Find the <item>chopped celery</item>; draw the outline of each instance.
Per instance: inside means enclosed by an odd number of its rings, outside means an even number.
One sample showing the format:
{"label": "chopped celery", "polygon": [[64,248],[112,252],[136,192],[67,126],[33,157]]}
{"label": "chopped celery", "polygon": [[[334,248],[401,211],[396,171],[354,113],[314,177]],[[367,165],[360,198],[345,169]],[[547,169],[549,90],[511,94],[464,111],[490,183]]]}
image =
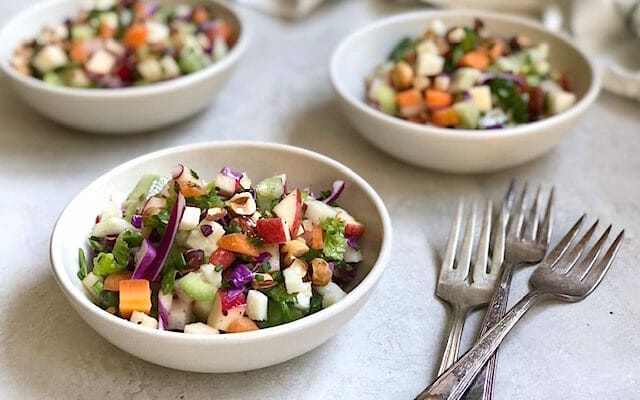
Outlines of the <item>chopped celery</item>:
{"label": "chopped celery", "polygon": [[217,287],[210,283],[205,281],[197,274],[192,271],[188,274],[176,282],[181,290],[191,298],[197,301],[212,301],[217,291]]}
{"label": "chopped celery", "polygon": [[453,106],[457,113],[461,121],[462,127],[469,129],[473,129],[477,127],[478,121],[480,115],[478,109],[475,104],[471,101],[464,101],[453,104]]}
{"label": "chopped celery", "polygon": [[54,72],[48,72],[44,74],[43,79],[44,82],[50,85],[57,86],[64,86],[64,82],[63,80],[58,73]]}
{"label": "chopped celery", "polygon": [[80,41],[92,38],[94,37],[96,33],[94,28],[89,25],[76,25],[71,27],[71,37],[73,41]]}
{"label": "chopped celery", "polygon": [[182,72],[186,74],[195,72],[203,68],[202,60],[200,55],[195,52],[187,52],[182,54],[179,59],[178,64]]}
{"label": "chopped celery", "polygon": [[256,185],[256,199],[258,208],[262,211],[271,211],[284,192],[284,186],[282,178],[278,176],[275,176],[270,178],[265,179]]}
{"label": "chopped celery", "polygon": [[397,111],[395,96],[395,91],[389,86],[385,84],[381,84],[377,89],[375,95],[377,99],[379,104],[380,110],[387,114],[395,115]]}

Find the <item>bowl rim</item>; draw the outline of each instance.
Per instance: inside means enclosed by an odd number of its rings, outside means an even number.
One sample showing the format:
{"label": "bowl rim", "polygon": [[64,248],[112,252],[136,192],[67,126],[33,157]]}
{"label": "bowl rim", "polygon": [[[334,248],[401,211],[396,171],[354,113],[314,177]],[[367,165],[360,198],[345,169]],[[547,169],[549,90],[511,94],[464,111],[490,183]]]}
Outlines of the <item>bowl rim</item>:
{"label": "bowl rim", "polygon": [[[245,52],[251,37],[251,31],[245,19],[229,5],[219,0],[199,0],[203,3],[212,3],[226,11],[236,19],[239,29],[239,35],[235,44],[223,58],[199,71],[164,81],[154,83],[144,86],[117,88],[79,88],[49,85],[38,79],[20,74],[5,60],[0,60],[0,69],[13,80],[32,88],[47,91],[51,93],[81,98],[85,97],[96,98],[118,98],[155,95],[165,92],[170,92],[211,77],[235,64],[236,62]],[[22,10],[7,20],[0,30],[0,38],[5,36],[17,19],[48,10],[60,3],[71,1],[69,0],[49,0],[36,3]],[[71,0],[78,3],[78,10],[82,5],[79,1]],[[10,55],[14,49],[10,49]]]}
{"label": "bowl rim", "polygon": [[[79,192],[65,207],[54,224],[50,240],[50,263],[54,278],[70,302],[76,304],[85,311],[115,327],[123,329],[122,334],[142,334],[158,340],[176,340],[182,343],[200,343],[224,345],[233,345],[247,343],[276,337],[283,334],[295,333],[322,323],[344,312],[372,291],[386,268],[390,257],[392,237],[392,227],[390,217],[382,200],[370,184],[344,164],[313,151],[289,145],[264,142],[240,141],[209,141],[166,148],[140,156],[119,165],[99,177]],[[103,182],[141,163],[168,155],[186,151],[200,150],[204,148],[218,149],[223,148],[234,148],[248,146],[260,149],[275,150],[298,154],[328,164],[347,176],[357,185],[361,187],[372,202],[382,225],[382,236],[380,249],[376,261],[362,281],[349,292],[345,298],[333,305],[316,313],[288,323],[256,331],[220,335],[190,334],[144,328],[106,312],[93,303],[88,296],[76,287],[65,270],[62,255],[63,234],[59,229],[59,224],[75,205],[81,195],[92,190]]]}
{"label": "bowl rim", "polygon": [[[370,117],[401,128],[408,129],[418,134],[431,135],[451,139],[463,139],[480,140],[490,138],[503,138],[531,134],[535,134],[538,130],[550,128],[555,125],[578,116],[594,101],[600,91],[601,79],[598,68],[593,59],[579,46],[571,42],[570,38],[563,33],[550,31],[536,21],[525,17],[494,12],[470,9],[463,10],[437,10],[415,11],[408,12],[381,19],[363,26],[353,31],[342,39],[332,54],[329,63],[329,74],[332,85],[339,96],[361,112],[366,114]],[[591,78],[587,91],[573,106],[561,113],[536,121],[523,124],[519,126],[492,130],[449,129],[430,125],[419,124],[388,115],[368,105],[362,100],[351,94],[349,90],[340,84],[340,61],[345,50],[353,41],[374,31],[404,22],[408,20],[455,17],[480,18],[498,20],[518,24],[537,30],[558,40],[566,46],[575,50],[588,66]]]}

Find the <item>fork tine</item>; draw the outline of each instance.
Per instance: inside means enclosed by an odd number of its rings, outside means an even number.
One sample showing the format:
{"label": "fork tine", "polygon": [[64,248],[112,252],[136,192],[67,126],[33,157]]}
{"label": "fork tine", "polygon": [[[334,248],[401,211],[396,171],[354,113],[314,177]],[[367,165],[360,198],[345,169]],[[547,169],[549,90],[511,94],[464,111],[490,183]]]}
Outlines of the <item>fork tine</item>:
{"label": "fork tine", "polygon": [[541,223],[538,228],[538,240],[540,244],[546,247],[549,243],[551,234],[552,216],[552,208],[554,196],[554,187],[552,187],[550,191],[549,197],[546,208],[544,217]]}
{"label": "fork tine", "polygon": [[587,293],[587,295],[593,291],[601,281],[611,265],[617,253],[624,238],[625,231],[622,230],[611,245],[604,256],[596,266],[592,268],[584,279],[583,282],[590,287]]}
{"label": "fork tine", "polygon": [[586,214],[583,214],[573,226],[550,253],[546,256],[542,262],[543,265],[547,267],[553,267],[564,254],[569,247],[571,243],[574,239],[581,227],[586,217]]}
{"label": "fork tine", "polygon": [[463,278],[467,278],[470,267],[473,245],[475,226],[475,221],[477,205],[474,201],[468,215],[461,249],[459,254],[458,263],[454,267]]}
{"label": "fork tine", "polygon": [[580,240],[571,250],[566,257],[562,258],[554,267],[555,270],[560,273],[568,273],[577,262],[589,241],[595,230],[600,220],[596,220],[595,222],[583,236]]}
{"label": "fork tine", "polygon": [[490,274],[498,274],[504,260],[505,249],[506,233],[507,226],[509,215],[509,210],[506,208],[506,202],[503,206],[495,228],[495,240],[492,249],[492,262],[489,271]]}
{"label": "fork tine", "polygon": [[540,197],[541,190],[540,186],[538,186],[530,211],[529,215],[525,222],[524,229],[523,238],[528,240],[535,241],[537,237],[539,220],[538,213],[538,205]]}
{"label": "fork tine", "polygon": [[[506,209],[506,213],[504,216],[504,221],[508,223],[508,217],[512,207],[514,200],[516,181],[515,179],[512,179],[509,186],[502,203],[499,216],[501,219]],[[497,221],[496,224],[491,231],[490,240],[490,247],[493,258],[493,252],[496,248],[497,234],[501,232],[497,223],[501,221]]]}
{"label": "fork tine", "polygon": [[507,234],[509,236],[520,238],[521,230],[524,218],[524,214],[526,205],[525,199],[527,190],[527,183],[525,183],[518,201],[514,204],[509,221],[509,226]]}
{"label": "fork tine", "polygon": [[584,259],[575,267],[570,271],[571,276],[575,277],[579,280],[583,279],[594,264],[600,254],[602,247],[608,236],[612,228],[612,225],[609,225],[597,242]]}
{"label": "fork tine", "polygon": [[441,270],[450,269],[454,267],[455,254],[461,225],[462,217],[464,206],[462,199],[458,205],[457,213],[452,226],[447,245],[441,268]]}
{"label": "fork tine", "polygon": [[490,235],[491,231],[492,209],[493,206],[491,201],[488,201],[485,210],[480,235],[476,251],[476,261],[473,270],[473,281],[476,282],[485,279],[487,271]]}

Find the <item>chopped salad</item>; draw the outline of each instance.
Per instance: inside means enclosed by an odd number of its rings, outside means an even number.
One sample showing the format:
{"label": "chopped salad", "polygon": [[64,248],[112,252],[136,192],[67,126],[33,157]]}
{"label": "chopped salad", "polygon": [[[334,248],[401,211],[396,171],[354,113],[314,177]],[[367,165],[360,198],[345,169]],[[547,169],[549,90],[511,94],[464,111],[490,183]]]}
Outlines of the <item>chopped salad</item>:
{"label": "chopped salad", "polygon": [[365,230],[364,225],[335,203],[345,188],[344,181],[336,180],[330,189],[316,195],[308,189],[290,188],[285,174],[267,178],[254,185],[246,174],[227,167],[220,171],[214,181],[206,184],[196,172],[179,164],[170,176],[144,175],[122,205],[111,201],[97,218],[87,243],[91,248],[88,259],[83,249],[79,249],[79,278],[95,303],[107,311],[147,328],[205,334],[230,333],[257,330],[293,321],[335,304],[345,296],[344,286],[354,279],[362,254],[358,242]]}
{"label": "chopped salad", "polygon": [[81,11],[74,17],[42,29],[36,37],[21,44],[15,51],[11,60],[12,66],[21,74],[38,78],[51,85],[85,88],[116,88],[145,85],[175,78],[198,71],[223,58],[234,43],[235,38],[229,24],[204,5],[195,7],[186,4],[172,5],[134,0],[95,0],[93,8]]}
{"label": "chopped salad", "polygon": [[498,129],[535,121],[563,111],[571,107],[576,101],[576,95],[570,91],[566,75],[553,71],[548,60],[550,46],[546,43],[533,43],[527,36],[517,35],[509,39],[487,33],[482,20],[476,20],[473,27],[457,26],[447,28],[442,21],[436,20],[422,36],[417,38],[407,37],[401,40],[391,52],[387,61],[377,66],[371,75],[366,79],[367,103],[387,114],[418,123],[450,128],[471,129]]}

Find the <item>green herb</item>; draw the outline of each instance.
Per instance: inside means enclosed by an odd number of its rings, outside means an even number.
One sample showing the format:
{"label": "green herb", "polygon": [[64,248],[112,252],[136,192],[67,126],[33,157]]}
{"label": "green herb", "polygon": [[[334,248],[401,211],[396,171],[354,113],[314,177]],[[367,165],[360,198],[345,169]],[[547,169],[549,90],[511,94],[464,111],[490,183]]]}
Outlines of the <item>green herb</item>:
{"label": "green herb", "polygon": [[202,210],[206,210],[213,207],[220,207],[224,206],[224,202],[220,199],[215,189],[216,188],[211,188],[208,194],[203,195],[198,197],[189,197],[185,199],[188,205],[199,207]]}
{"label": "green herb", "polygon": [[446,58],[444,67],[443,68],[444,72],[453,72],[456,68],[460,60],[464,55],[464,51],[461,45],[456,45],[451,49],[448,57]]}
{"label": "green herb", "polygon": [[260,246],[264,244],[264,240],[262,238],[255,236],[251,236],[249,237],[248,238],[249,242],[255,246]]}
{"label": "green herb", "polygon": [[164,268],[180,270],[186,267],[187,265],[183,252],[176,248],[175,244],[171,249],[163,267]]}
{"label": "green herb", "polygon": [[162,235],[165,231],[167,227],[170,214],[168,210],[162,210],[157,214],[145,217],[143,221],[145,226],[154,229],[156,229],[158,233]]}
{"label": "green herb", "polygon": [[116,262],[122,266],[126,267],[129,263],[131,256],[129,247],[127,243],[123,238],[123,232],[117,238],[113,248],[112,253],[114,257]]}
{"label": "green herb", "polygon": [[343,221],[341,221],[336,218],[326,218],[321,225],[325,232],[323,252],[324,256],[331,260],[338,261],[343,260],[347,244],[344,234],[344,229],[345,225]]}
{"label": "green herb", "polygon": [[468,28],[465,28],[465,36],[462,41],[459,45],[463,52],[467,53],[474,50],[477,46],[479,40],[477,34],[472,30]]}
{"label": "green herb", "polygon": [[175,268],[168,268],[163,274],[161,282],[161,289],[164,294],[167,294],[172,292],[174,288],[177,271]]}
{"label": "green herb", "polygon": [[233,223],[231,223],[224,228],[226,234],[235,233],[242,233],[242,229],[237,225]]}
{"label": "green herb", "polygon": [[121,236],[124,241],[132,248],[138,247],[142,244],[143,238],[141,234],[136,232],[133,232],[126,230],[125,231],[121,233],[119,237]]}
{"label": "green herb", "polygon": [[330,196],[332,192],[331,190],[325,190],[321,191],[319,197],[316,199],[320,201],[324,200]]}
{"label": "green herb", "polygon": [[114,254],[110,253],[101,252],[94,258],[93,262],[94,266],[93,271],[94,274],[100,277],[104,277],[114,272],[118,272],[124,270],[126,267],[126,265],[121,265],[115,260]]}
{"label": "green herb", "polygon": [[111,307],[117,307],[119,300],[118,292],[104,291],[102,291],[99,298],[99,302],[103,309],[105,309]]}
{"label": "green herb", "polygon": [[294,306],[297,302],[296,294],[288,294],[284,285],[281,283],[265,291],[265,294],[269,297],[268,308],[268,313],[267,320],[257,323],[262,328],[278,325],[296,320],[303,317],[305,313]]}
{"label": "green herb", "polygon": [[497,98],[499,103],[505,110],[509,110],[514,121],[520,123],[528,121],[528,105],[519,93],[517,87],[512,81],[503,79],[493,79],[489,84],[491,91]]}
{"label": "green herb", "polygon": [[104,288],[104,285],[102,280],[98,280],[92,285],[91,290],[96,297],[99,298],[103,292]]}
{"label": "green herb", "polygon": [[216,271],[214,272],[219,272],[223,271],[224,267],[221,265],[217,265],[214,270]]}
{"label": "green herb", "polygon": [[199,179],[199,175],[192,169],[190,169],[190,172],[193,178],[198,179]]}
{"label": "green herb", "polygon": [[303,203],[304,204],[308,199],[310,192],[311,191],[307,188],[306,188],[301,191],[301,203]]}
{"label": "green herb", "polygon": [[310,300],[310,303],[309,314],[312,314],[322,309],[322,305],[323,297],[318,293],[314,291],[312,296]]}
{"label": "green herb", "polygon": [[260,264],[259,269],[262,272],[268,272],[271,268],[271,263],[270,265],[269,261],[264,261],[264,262]]}
{"label": "green herb", "polygon": [[339,262],[335,262],[334,265],[335,268],[339,268],[346,271],[350,271],[353,270],[354,266],[343,261],[337,261]]}
{"label": "green herb", "polygon": [[271,274],[273,279],[273,280],[277,282],[282,283],[284,282],[284,279],[282,275],[281,271],[275,271]]}
{"label": "green herb", "polygon": [[262,275],[258,274],[257,273],[254,277],[255,280],[259,282],[264,281],[264,277]]}
{"label": "green herb", "polygon": [[320,250],[316,249],[310,249],[308,252],[303,255],[299,257],[301,259],[307,263],[309,263],[314,259],[320,257],[322,254]]}
{"label": "green herb", "polygon": [[79,248],[78,250],[78,254],[79,270],[77,274],[78,278],[82,280],[87,276],[89,267],[87,262],[86,259],[83,249]]}
{"label": "green herb", "polygon": [[98,252],[104,251],[104,247],[100,238],[94,236],[90,236],[88,240],[91,248]]}
{"label": "green herb", "polygon": [[416,41],[409,37],[405,37],[398,43],[389,56],[389,60],[394,61],[392,62],[397,62],[405,58],[408,53],[414,48]]}

